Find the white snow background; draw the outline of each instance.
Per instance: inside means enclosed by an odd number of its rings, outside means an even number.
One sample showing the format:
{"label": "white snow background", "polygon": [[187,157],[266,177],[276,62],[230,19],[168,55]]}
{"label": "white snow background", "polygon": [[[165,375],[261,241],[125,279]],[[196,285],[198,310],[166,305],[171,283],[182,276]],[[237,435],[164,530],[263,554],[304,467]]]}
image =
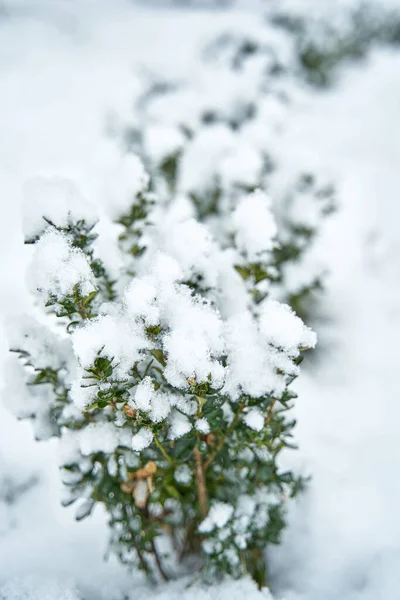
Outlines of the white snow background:
{"label": "white snow background", "polygon": [[[271,574],[275,597],[290,600],[397,600],[400,596],[400,406],[398,389],[400,321],[400,51],[375,49],[365,61],[344,68],[336,86],[329,91],[307,93],[288,123],[276,151],[303,156],[333,173],[339,189],[340,210],[331,219],[319,246],[320,258],[331,270],[317,328],[323,349],[321,356],[297,382],[300,397],[296,409],[299,451],[290,457],[313,475],[308,491],[293,508],[284,543],[270,552]],[[222,26],[257,22],[257,2],[239,2],[236,8],[213,10],[208,7],[166,9],[166,2],[89,1],[9,0],[0,4],[0,218],[1,268],[0,299],[1,320],[24,311],[28,302],[25,286],[26,265],[20,211],[22,185],[32,175],[58,175],[76,180],[84,194],[94,197],[113,162],[113,143],[106,139],[107,125],[129,118],[134,95],[141,90],[137,73],[144,69],[174,75],[194,69],[198,44]],[[10,476],[21,485],[33,478],[38,482],[20,496],[17,503],[0,502],[0,598],[8,600],[114,600],[127,593],[132,600],[153,597],[159,600],[191,599],[196,600],[260,600],[269,598],[247,581],[228,583],[209,591],[172,584],[158,591],[148,589],[140,576],[128,574],[113,561],[103,562],[107,532],[100,508],[87,522],[75,523],[73,510],[61,508],[55,442],[35,443],[29,423],[19,423],[0,406],[0,483]],[[1,365],[7,356],[7,341],[2,334],[0,349]]]}

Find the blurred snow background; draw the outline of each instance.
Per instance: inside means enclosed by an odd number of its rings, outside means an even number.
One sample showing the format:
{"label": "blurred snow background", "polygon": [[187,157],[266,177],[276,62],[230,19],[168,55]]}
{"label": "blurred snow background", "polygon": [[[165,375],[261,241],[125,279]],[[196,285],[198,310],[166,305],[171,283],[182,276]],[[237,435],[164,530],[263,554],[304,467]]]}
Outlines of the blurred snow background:
{"label": "blurred snow background", "polygon": [[[284,544],[270,552],[270,577],[276,599],[299,600],[396,600],[400,594],[400,482],[399,405],[397,384],[400,325],[400,239],[399,235],[400,139],[400,51],[376,47],[362,63],[350,64],[343,68],[334,87],[325,91],[308,90],[290,116],[276,152],[303,157],[333,174],[339,188],[340,210],[331,218],[319,247],[319,257],[330,269],[318,330],[324,352],[296,384],[301,396],[297,405],[299,453],[290,457],[314,476],[307,492],[293,508]],[[26,257],[23,245],[20,208],[22,185],[32,175],[58,175],[74,179],[89,197],[98,194],[98,183],[113,163],[115,148],[107,135],[113,123],[130,119],[134,97],[140,93],[142,72],[160,72],[173,78],[196,70],[197,48],[219,30],[239,25],[258,28],[264,2],[255,0],[233,2],[145,0],[135,2],[75,0],[3,0],[0,5],[0,195],[2,206],[0,223],[1,267],[0,310],[3,324],[9,315],[23,312],[28,303],[25,287]],[[76,524],[72,510],[61,508],[56,443],[35,443],[29,423],[18,423],[0,406],[0,598],[58,600],[122,598],[124,592],[138,599],[150,596],[140,577],[128,574],[113,561],[103,563],[107,537],[104,516],[98,508],[91,520]],[[264,598],[247,582],[217,589],[212,598]],[[297,11],[338,4],[334,0],[291,0]],[[185,591],[172,585],[163,592],[154,592],[154,598],[174,600]],[[1,335],[0,365],[6,364],[7,342]],[[186,591],[188,598],[210,599],[206,592]],[[2,384],[7,376],[6,366],[1,371]],[[385,1],[400,8],[398,0]]]}

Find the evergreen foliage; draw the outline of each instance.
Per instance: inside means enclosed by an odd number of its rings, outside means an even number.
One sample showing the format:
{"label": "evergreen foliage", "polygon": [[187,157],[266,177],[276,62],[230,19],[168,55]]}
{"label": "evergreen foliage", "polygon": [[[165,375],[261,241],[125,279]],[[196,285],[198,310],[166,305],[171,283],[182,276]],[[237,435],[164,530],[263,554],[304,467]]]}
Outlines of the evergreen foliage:
{"label": "evergreen foliage", "polygon": [[313,85],[322,86],[330,85],[334,80],[339,66],[346,62],[365,58],[369,50],[375,46],[392,46],[397,47],[400,43],[400,14],[398,8],[386,6],[379,2],[368,0],[362,0],[348,6],[335,7],[331,10],[325,7],[321,8],[316,4],[314,14],[305,13],[298,7],[293,10],[287,10],[284,6],[273,12],[271,16],[272,22],[286,30],[293,36],[295,44],[299,74]]}
{"label": "evergreen foliage", "polygon": [[271,11],[268,21],[256,27],[223,32],[204,44],[199,59],[198,72],[173,80],[160,75],[146,75],[143,92],[137,100],[132,124],[123,123],[119,129],[124,149],[139,154],[151,176],[152,189],[164,204],[180,208],[209,227],[219,239],[229,237],[229,216],[244,194],[259,189],[267,191],[272,199],[272,211],[280,229],[280,246],[275,249],[268,265],[255,261],[242,261],[236,267],[252,289],[256,302],[264,297],[262,280],[269,279],[268,293],[280,300],[289,303],[302,318],[309,319],[314,293],[323,287],[324,269],[315,259],[313,246],[324,220],[336,207],[336,191],[329,177],[307,162],[304,156],[292,158],[281,151],[281,139],[298,97],[302,93],[304,75],[299,76],[297,36],[283,28],[284,19],[279,12]]}
{"label": "evergreen foliage", "polygon": [[[206,226],[191,218],[172,220],[167,210],[149,190],[148,180],[135,157],[125,157],[132,170],[134,195],[125,197],[125,210],[107,221],[114,235],[112,255],[120,257],[118,279],[99,257],[111,249],[109,236],[105,241],[95,225],[96,215],[81,220],[82,199],[70,198],[70,210],[56,215],[54,195],[64,196],[65,181],[42,182],[42,197],[50,196],[49,209],[42,201],[43,226],[25,227],[34,252],[30,274],[31,286],[37,290],[41,310],[37,320],[14,323],[11,329],[12,348],[22,362],[26,386],[24,396],[16,410],[20,417],[33,419],[37,438],[61,437],[61,472],[66,491],[63,504],[77,503],[76,519],[88,517],[97,503],[105,505],[111,530],[110,547],[124,563],[137,565],[152,578],[168,579],[195,567],[209,580],[228,573],[236,577],[249,572],[260,585],[266,583],[263,551],[268,543],[278,543],[284,524],[287,499],[296,495],[304,483],[302,477],[278,467],[280,452],[293,446],[292,430],[295,424],[288,412],[296,396],[290,385],[298,374],[303,350],[315,346],[315,335],[287,306],[272,299],[267,292],[279,273],[283,249],[268,197],[263,191],[243,192],[230,216],[229,235],[217,239]],[[13,375],[18,384],[21,380],[20,370]],[[28,212],[33,210],[27,193]]]}

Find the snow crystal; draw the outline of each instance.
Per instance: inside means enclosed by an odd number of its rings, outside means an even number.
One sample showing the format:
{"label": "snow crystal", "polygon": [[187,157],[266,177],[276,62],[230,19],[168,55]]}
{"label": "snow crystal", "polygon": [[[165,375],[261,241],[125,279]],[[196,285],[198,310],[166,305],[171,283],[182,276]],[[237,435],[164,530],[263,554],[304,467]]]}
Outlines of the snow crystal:
{"label": "snow crystal", "polygon": [[207,516],[201,523],[199,527],[199,533],[209,533],[216,528],[221,528],[225,526],[231,518],[234,512],[233,506],[229,504],[221,502],[215,502],[211,507],[209,512]]}
{"label": "snow crystal", "polygon": [[77,378],[72,382],[69,392],[69,396],[77,408],[82,410],[94,402],[97,396],[97,388],[94,386],[88,386],[83,383],[82,379],[85,375],[85,372],[81,369],[79,369]]}
{"label": "snow crystal", "polygon": [[171,410],[170,394],[157,391],[152,398],[151,407],[149,414],[150,419],[155,423],[159,423],[165,419],[169,414]]}
{"label": "snow crystal", "polygon": [[148,447],[152,443],[153,439],[153,434],[150,429],[146,428],[147,427],[142,427],[137,433],[132,436],[131,444],[133,450],[139,452]]}
{"label": "snow crystal", "polygon": [[136,408],[144,412],[150,411],[151,406],[151,400],[155,393],[154,386],[152,381],[150,377],[146,377],[137,385],[134,397],[134,404]]}
{"label": "snow crystal", "polygon": [[89,227],[96,221],[97,215],[94,207],[89,204],[72,181],[57,177],[50,178],[36,177],[27,181],[24,186],[23,211],[23,228],[25,236],[29,239],[40,235],[48,225],[45,218],[59,228],[65,228],[83,219]]}
{"label": "snow crystal", "polygon": [[274,239],[277,233],[277,227],[271,209],[271,202],[268,196],[260,190],[259,190],[241,198],[232,216],[232,221],[235,233],[236,242],[238,250],[243,253],[250,262],[255,262],[259,261],[262,254],[273,249],[274,245]]}
{"label": "snow crystal", "polygon": [[252,408],[244,415],[243,419],[247,426],[256,431],[261,431],[264,426],[264,417],[261,411],[256,408]]}
{"label": "snow crystal", "polygon": [[72,294],[77,284],[83,297],[95,290],[94,277],[87,258],[80,249],[72,247],[66,235],[52,228],[48,228],[43,235],[35,245],[35,250],[31,268],[29,275],[34,289],[38,289],[47,296],[54,295],[60,300],[66,296]]}
{"label": "snow crystal", "polygon": [[245,312],[228,319],[226,323],[226,335],[228,354],[228,366],[226,374],[226,382],[223,391],[229,395],[232,399],[236,399],[240,393],[240,390],[254,397],[258,397],[272,393],[279,395],[284,391],[285,387],[284,379],[276,373],[274,366],[271,362],[271,354],[269,348],[260,334],[255,320],[249,313]]}
{"label": "snow crystal", "polygon": [[[269,359],[270,363],[275,369],[290,375],[298,376],[300,372],[300,367],[293,362],[294,352],[287,353],[281,349],[278,349],[272,346],[269,346]],[[297,351],[297,355],[300,353]]]}
{"label": "snow crystal", "polygon": [[128,314],[135,318],[142,317],[147,326],[157,325],[160,321],[160,311],[156,301],[157,293],[156,287],[148,279],[134,278],[128,287],[125,292],[124,299]]}
{"label": "snow crystal", "polygon": [[99,422],[97,423],[91,423],[81,430],[80,433],[79,443],[81,452],[85,456],[98,452],[111,453],[120,445],[129,446],[130,435],[128,430],[122,430],[110,422]]}
{"label": "snow crystal", "polygon": [[158,390],[156,392],[151,377],[145,377],[138,385],[135,392],[133,400],[129,402],[133,407],[143,412],[146,412],[153,422],[158,423],[164,420],[169,415],[171,408],[170,394],[164,393]]}
{"label": "snow crystal", "polygon": [[167,364],[164,374],[168,382],[178,388],[186,388],[188,378],[196,377],[198,382],[211,380],[216,388],[222,385],[224,377],[224,367],[217,361],[224,349],[223,330],[223,323],[217,311],[209,305],[193,298],[185,285],[176,289],[174,297],[166,308],[166,318],[169,322],[170,330],[169,334],[164,337],[164,349],[167,356]]}
{"label": "snow crystal", "polygon": [[174,440],[179,438],[188,433],[192,428],[190,421],[187,417],[178,411],[174,410],[171,415],[169,421],[169,439]]}
{"label": "snow crystal", "polygon": [[195,423],[195,426],[198,431],[203,434],[208,434],[210,431],[210,426],[206,418],[202,417],[204,418],[197,419]]}
{"label": "snow crystal", "polygon": [[73,341],[73,348],[81,366],[85,368],[92,366],[101,349],[102,351],[102,356],[107,356],[115,359],[115,364],[114,371],[123,377],[136,361],[140,359],[142,350],[149,347],[149,343],[145,336],[142,328],[137,324],[133,322],[127,323],[126,320],[118,319],[108,316],[102,316],[88,322],[83,328],[75,331],[72,337]]}
{"label": "snow crystal", "polygon": [[177,408],[181,412],[188,416],[194,416],[197,412],[197,404],[195,400],[191,399],[187,396],[176,394],[170,394],[169,399],[171,406]]}
{"label": "snow crystal", "polygon": [[291,356],[297,356],[301,347],[310,348],[314,348],[316,344],[316,335],[311,329],[304,325],[303,321],[295,314],[291,307],[273,300],[265,300],[260,307],[260,330],[267,342],[286,351]]}

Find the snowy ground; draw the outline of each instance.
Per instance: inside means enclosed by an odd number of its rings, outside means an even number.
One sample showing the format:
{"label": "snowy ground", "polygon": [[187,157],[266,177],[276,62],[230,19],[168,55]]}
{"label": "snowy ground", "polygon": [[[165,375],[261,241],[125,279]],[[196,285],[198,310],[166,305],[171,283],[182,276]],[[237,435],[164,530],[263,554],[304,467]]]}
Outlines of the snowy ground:
{"label": "snowy ground", "polygon": [[396,474],[400,459],[398,440],[397,343],[400,327],[399,296],[399,204],[398,200],[400,149],[399,134],[400,89],[395,82],[400,72],[400,55],[377,52],[362,70],[348,70],[337,91],[324,97],[315,98],[285,140],[287,147],[304,139],[336,170],[341,186],[341,211],[332,222],[321,251],[332,270],[324,306],[329,322],[319,330],[330,345],[329,353],[315,373],[309,373],[308,381],[300,382],[302,400],[298,405],[298,434],[301,452],[313,475],[311,493],[295,516],[293,528],[279,554],[293,553],[293,564],[290,569],[293,586],[301,588],[305,598],[390,599],[398,597],[400,578],[396,565],[400,557],[400,522],[398,514],[400,487]]}
{"label": "snowy ground", "polygon": [[[284,544],[271,553],[271,576],[277,598],[284,596],[288,600],[394,600],[399,597],[400,521],[398,507],[400,503],[397,378],[398,367],[397,348],[400,331],[400,257],[398,192],[400,180],[400,53],[376,50],[365,63],[346,69],[334,91],[311,94],[303,101],[280,143],[286,152],[303,153],[335,174],[340,190],[340,211],[333,217],[320,246],[321,257],[331,270],[322,311],[326,318],[318,327],[324,353],[297,386],[301,393],[297,410],[299,451],[294,459],[314,476],[308,492],[294,509]],[[0,309],[3,317],[25,309],[25,267],[19,206],[23,182],[31,175],[56,173],[77,179],[84,191],[95,192],[96,175],[106,168],[110,150],[105,133],[111,112],[127,116],[138,82],[132,65],[146,65],[147,69],[173,68],[175,73],[189,69],[199,40],[223,22],[255,18],[247,11],[223,13],[154,10],[121,4],[82,2],[79,10],[66,19],[65,4],[57,11],[42,1],[31,11],[21,10],[0,22],[0,189],[2,204],[0,235],[2,256]],[[55,443],[34,443],[29,423],[18,423],[1,407],[0,418],[0,480],[12,472],[20,485],[36,476],[37,482],[14,503],[0,502],[0,598],[20,600],[35,590],[34,598],[74,600],[76,585],[84,598],[115,598],[121,589],[132,590],[132,580],[116,563],[102,563],[106,540],[104,517],[99,511],[89,522],[75,523],[72,511],[59,507],[59,487]],[[247,582],[234,589],[228,586],[213,595],[219,599],[259,596]],[[135,598],[148,597],[149,591],[140,587],[135,576]],[[171,588],[160,600],[182,596],[182,589]],[[3,336],[0,349],[1,363],[6,359],[7,343]],[[16,586],[11,580],[35,576]],[[188,590],[188,598],[198,597]]]}

